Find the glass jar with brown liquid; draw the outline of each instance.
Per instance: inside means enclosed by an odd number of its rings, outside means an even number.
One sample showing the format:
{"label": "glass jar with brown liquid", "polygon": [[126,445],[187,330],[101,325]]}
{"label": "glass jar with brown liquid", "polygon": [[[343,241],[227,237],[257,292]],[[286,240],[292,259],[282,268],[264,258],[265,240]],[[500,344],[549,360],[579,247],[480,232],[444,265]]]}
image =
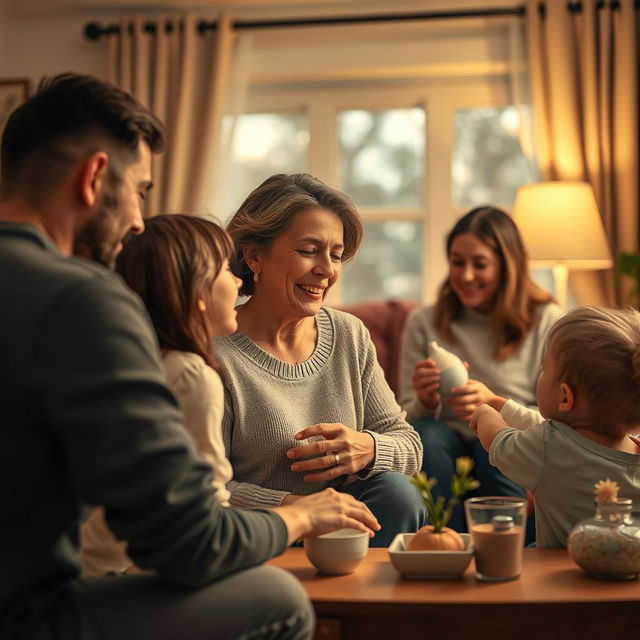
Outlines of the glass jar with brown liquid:
{"label": "glass jar with brown liquid", "polygon": [[524,544],[526,509],[526,501],[518,498],[504,497],[479,497],[466,500],[465,506],[468,528],[473,542],[476,567],[476,577],[481,580],[496,582],[514,580],[520,576],[522,563],[522,551]]}

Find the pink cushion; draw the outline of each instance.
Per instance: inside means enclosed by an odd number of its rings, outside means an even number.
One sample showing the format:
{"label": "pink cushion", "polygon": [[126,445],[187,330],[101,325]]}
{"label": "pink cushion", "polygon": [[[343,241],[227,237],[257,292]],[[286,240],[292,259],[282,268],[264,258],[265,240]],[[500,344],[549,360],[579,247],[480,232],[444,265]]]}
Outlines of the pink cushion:
{"label": "pink cushion", "polygon": [[414,301],[398,301],[392,300],[381,302],[364,302],[346,306],[341,309],[350,313],[361,319],[369,331],[377,353],[377,357],[390,387],[398,398],[399,392],[399,379],[400,353],[403,331],[408,314],[420,304]]}

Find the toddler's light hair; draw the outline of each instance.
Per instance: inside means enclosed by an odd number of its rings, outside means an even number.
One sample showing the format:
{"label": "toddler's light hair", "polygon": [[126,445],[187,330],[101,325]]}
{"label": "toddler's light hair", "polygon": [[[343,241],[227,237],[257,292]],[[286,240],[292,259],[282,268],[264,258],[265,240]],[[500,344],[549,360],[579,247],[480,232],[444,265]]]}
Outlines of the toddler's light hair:
{"label": "toddler's light hair", "polygon": [[568,383],[577,398],[585,397],[595,427],[602,432],[612,436],[621,437],[640,424],[640,313],[634,309],[618,310],[595,307],[580,307],[569,312],[556,321],[549,332],[547,346],[555,366],[555,381]]}

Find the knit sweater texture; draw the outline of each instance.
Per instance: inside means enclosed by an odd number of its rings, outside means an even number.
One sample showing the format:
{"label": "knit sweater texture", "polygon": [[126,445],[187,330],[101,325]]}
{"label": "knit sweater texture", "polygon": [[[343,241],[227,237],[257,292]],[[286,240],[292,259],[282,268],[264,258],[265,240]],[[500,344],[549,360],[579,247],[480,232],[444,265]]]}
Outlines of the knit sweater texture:
{"label": "knit sweater texture", "polygon": [[316,317],[318,336],[314,353],[303,363],[293,364],[282,361],[266,352],[240,331],[216,341],[216,354],[224,364],[225,406],[223,429],[226,450],[233,467],[234,479],[227,486],[231,493],[230,504],[238,506],[279,505],[287,494],[305,495],[324,489],[329,483],[305,483],[302,478],[303,474],[290,471],[291,460],[286,457],[286,450],[313,440],[298,441],[293,438],[297,432],[317,423],[341,423],[356,430],[369,432],[375,441],[375,456],[371,466],[358,473],[360,479],[389,470],[410,474],[421,467],[422,449],[419,436],[408,423],[385,379],[368,332],[362,322],[348,313],[322,307]]}

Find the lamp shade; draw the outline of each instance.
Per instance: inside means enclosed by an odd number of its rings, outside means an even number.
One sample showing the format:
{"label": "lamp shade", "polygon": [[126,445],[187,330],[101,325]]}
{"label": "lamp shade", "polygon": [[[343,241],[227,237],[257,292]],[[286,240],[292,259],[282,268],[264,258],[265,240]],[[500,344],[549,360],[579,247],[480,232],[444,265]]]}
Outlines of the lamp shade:
{"label": "lamp shade", "polygon": [[530,261],[539,267],[550,267],[561,264],[572,270],[579,269],[607,269],[613,265],[611,254],[602,222],[591,185],[581,182],[552,181],[521,187],[518,191],[513,212],[513,218],[520,231],[529,255]]}

